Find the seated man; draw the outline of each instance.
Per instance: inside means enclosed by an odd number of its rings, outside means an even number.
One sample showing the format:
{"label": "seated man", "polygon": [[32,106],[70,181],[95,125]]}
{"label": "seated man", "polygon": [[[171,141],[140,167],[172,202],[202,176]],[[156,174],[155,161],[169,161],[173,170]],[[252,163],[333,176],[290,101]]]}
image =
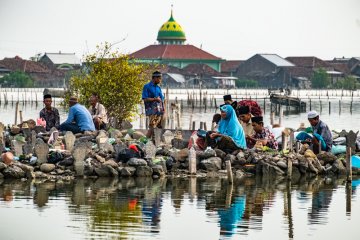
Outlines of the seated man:
{"label": "seated man", "polygon": [[275,139],[273,134],[271,132],[267,127],[264,127],[263,118],[262,116],[256,116],[258,117],[253,117],[251,118],[252,124],[254,130],[254,134],[252,136],[248,136],[247,139],[248,148],[253,148],[257,142],[261,142],[262,146],[266,146],[273,149],[278,149],[278,144]]}
{"label": "seated man", "polygon": [[254,133],[254,128],[253,130],[251,119],[252,115],[251,115],[249,106],[240,106],[238,110],[240,123],[242,126],[244,130],[246,136],[252,136]]}
{"label": "seated man", "polygon": [[40,118],[44,119],[46,122],[46,131],[50,131],[50,130],[52,127],[59,128],[60,122],[60,118],[59,113],[57,109],[51,106],[52,102],[52,96],[49,94],[45,94],[43,98],[43,102],[45,106],[40,112]]}
{"label": "seated man", "polygon": [[[332,142],[333,144],[332,136],[331,132],[328,126],[324,122],[319,119],[319,114],[315,111],[310,111],[308,114],[308,120],[312,127],[312,131],[315,136],[312,140],[313,148],[314,153],[318,153],[319,145],[319,141],[322,146],[321,149],[324,151],[330,152],[332,148]],[[321,135],[321,139],[318,135],[316,138],[316,134]],[[323,138],[324,144],[321,144],[322,140]]]}
{"label": "seated man", "polygon": [[99,103],[99,99],[97,94],[93,94],[90,98],[90,105],[89,109],[88,109],[93,119],[94,124],[96,129],[98,130],[103,129],[105,129],[108,122],[107,115],[105,107],[101,104]]}
{"label": "seated man", "polygon": [[79,104],[77,98],[75,97],[70,97],[69,104],[70,108],[69,110],[69,114],[67,120],[60,125],[59,130],[62,131],[70,131],[74,133],[74,134],[79,133],[86,131],[95,131],[95,127],[91,116],[89,112],[83,105]]}

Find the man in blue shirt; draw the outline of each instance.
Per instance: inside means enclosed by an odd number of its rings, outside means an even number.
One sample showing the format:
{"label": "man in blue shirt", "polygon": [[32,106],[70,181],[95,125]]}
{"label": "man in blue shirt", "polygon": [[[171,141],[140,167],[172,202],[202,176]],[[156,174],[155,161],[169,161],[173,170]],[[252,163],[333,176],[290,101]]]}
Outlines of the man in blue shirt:
{"label": "man in blue shirt", "polygon": [[70,108],[68,117],[66,121],[62,123],[59,127],[60,131],[70,131],[74,133],[74,134],[79,133],[86,131],[95,131],[95,127],[91,116],[89,112],[83,105],[79,104],[76,97],[71,97],[69,101]]}
{"label": "man in blue shirt", "polygon": [[162,128],[162,123],[164,111],[165,111],[164,106],[164,96],[161,89],[159,85],[161,83],[161,79],[162,75],[159,71],[155,71],[152,75],[152,80],[148,83],[144,85],[142,94],[142,98],[144,102],[145,106],[145,112],[146,116],[149,116],[149,129],[147,135],[148,138],[152,137],[154,128]]}

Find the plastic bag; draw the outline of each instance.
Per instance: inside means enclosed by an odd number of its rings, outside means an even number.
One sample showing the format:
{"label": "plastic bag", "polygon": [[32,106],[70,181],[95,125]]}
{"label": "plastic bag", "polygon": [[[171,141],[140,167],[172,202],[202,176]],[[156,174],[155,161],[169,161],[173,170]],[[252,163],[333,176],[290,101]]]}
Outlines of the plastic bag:
{"label": "plastic bag", "polygon": [[46,128],[46,122],[44,118],[38,118],[37,120],[37,124],[35,125],[40,126],[44,126],[42,127]]}

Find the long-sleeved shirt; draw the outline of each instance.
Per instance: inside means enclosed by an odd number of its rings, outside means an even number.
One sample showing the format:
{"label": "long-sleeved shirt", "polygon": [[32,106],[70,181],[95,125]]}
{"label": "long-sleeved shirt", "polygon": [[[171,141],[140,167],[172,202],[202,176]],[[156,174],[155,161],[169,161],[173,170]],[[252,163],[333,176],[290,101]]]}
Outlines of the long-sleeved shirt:
{"label": "long-sleeved shirt", "polygon": [[[154,84],[151,80],[150,82],[144,85],[142,93],[142,99],[144,100],[145,108],[145,113],[147,116],[152,115],[163,115],[164,111],[164,107],[163,103],[164,99],[164,96],[160,87],[156,84]],[[155,98],[160,97],[161,101],[162,102],[152,101],[145,101],[145,99],[150,98]]]}
{"label": "long-sleeved shirt", "polygon": [[60,124],[60,118],[59,113],[57,109],[53,107],[51,107],[51,109],[47,110],[49,109],[43,108],[40,112],[40,118],[43,118],[46,122],[46,131],[51,131],[49,130],[53,127],[58,128]]}
{"label": "long-sleeved shirt", "polygon": [[[273,133],[266,127],[264,127],[261,133],[254,132],[253,136],[252,137],[259,140],[267,140],[267,142],[266,146],[273,149],[278,149],[278,145],[274,137]],[[246,144],[248,144],[248,148],[250,148],[254,147],[255,143],[250,143],[250,142]]]}
{"label": "long-sleeved shirt", "polygon": [[107,113],[105,108],[102,104],[98,103],[96,103],[95,107],[91,106],[90,105],[89,109],[88,109],[93,119],[96,117],[99,117],[106,125],[108,122]]}
{"label": "long-sleeved shirt", "polygon": [[95,126],[94,125],[93,120],[88,110],[82,105],[78,103],[69,108],[69,114],[67,120],[63,123],[70,123],[75,122],[79,127],[82,131],[93,131],[95,130]]}
{"label": "long-sleeved shirt", "polygon": [[316,126],[312,126],[312,128],[313,132],[318,134],[321,135],[325,142],[327,147],[326,151],[330,151],[331,150],[333,141],[331,132],[328,126],[322,121],[320,119]]}

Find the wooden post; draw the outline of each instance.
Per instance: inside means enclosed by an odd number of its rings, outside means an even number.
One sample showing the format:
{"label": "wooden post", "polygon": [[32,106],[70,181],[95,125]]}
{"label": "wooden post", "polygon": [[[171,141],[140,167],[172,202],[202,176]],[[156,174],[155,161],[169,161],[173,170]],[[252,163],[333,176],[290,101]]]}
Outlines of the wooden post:
{"label": "wooden post", "polygon": [[194,120],[192,123],[192,130],[195,130],[196,124],[196,122]]}
{"label": "wooden post", "polygon": [[274,123],[274,113],[275,115],[274,110],[274,105],[272,102],[270,105],[270,124],[273,125]]}
{"label": "wooden post", "polygon": [[195,147],[191,147],[191,149],[189,151],[189,173],[192,174],[196,174],[197,169],[196,168],[196,152],[194,148]]}
{"label": "wooden post", "polygon": [[23,120],[22,111],[20,109],[19,114],[20,120],[20,124],[22,124]]}
{"label": "wooden post", "polygon": [[200,129],[203,129],[203,122],[200,122]]}
{"label": "wooden post", "polygon": [[233,175],[232,171],[231,164],[230,160],[227,160],[226,163],[226,168],[227,172],[228,182],[232,184],[233,182]]}
{"label": "wooden post", "polygon": [[283,114],[284,116],[283,111],[283,107],[280,103],[279,106],[279,125],[282,126],[283,118]]}
{"label": "wooden post", "polygon": [[180,112],[178,111],[176,111],[176,118],[177,124],[177,128],[180,128],[181,127],[180,116]]}
{"label": "wooden post", "polygon": [[331,113],[331,102],[329,100],[329,116]]}
{"label": "wooden post", "polygon": [[229,184],[227,187],[226,197],[225,202],[225,208],[230,208],[231,204],[233,189],[233,184]]}
{"label": "wooden post", "polygon": [[207,126],[205,121],[204,124],[204,130],[207,131]]}
{"label": "wooden post", "polygon": [[352,193],[352,189],[351,182],[346,182],[346,215],[351,215],[351,203]]}
{"label": "wooden post", "polygon": [[322,101],[320,99],[320,114],[322,111]]}
{"label": "wooden post", "polygon": [[17,125],[17,119],[18,111],[19,103],[17,100],[15,110],[15,120],[14,124]]}
{"label": "wooden post", "polygon": [[284,152],[287,148],[287,137],[286,133],[282,132],[282,149]]}
{"label": "wooden post", "polygon": [[309,102],[310,112],[312,109],[312,104],[311,99],[310,97]]}
{"label": "wooden post", "polygon": [[193,114],[191,114],[190,117],[189,126],[189,130],[193,129],[192,128],[191,129],[192,125]]}
{"label": "wooden post", "polygon": [[289,151],[292,152],[294,151],[294,131],[292,130],[291,129],[290,136]]}
{"label": "wooden post", "polygon": [[339,100],[339,116],[341,113],[341,100]]}
{"label": "wooden post", "polygon": [[292,208],[291,191],[291,181],[287,182],[287,190],[286,188],[287,194],[286,193],[287,197],[286,198],[287,202],[287,206],[286,211],[287,209],[288,225],[288,237],[289,239],[293,239],[294,238],[293,225]]}
{"label": "wooden post", "polygon": [[292,176],[292,160],[289,158],[288,157],[287,164],[287,174],[288,180],[291,180]]}
{"label": "wooden post", "polygon": [[266,112],[266,98],[264,96],[263,108],[264,112],[264,116]]}
{"label": "wooden post", "polygon": [[347,177],[347,181],[351,182],[352,180],[352,174],[351,157],[351,148],[352,147],[348,146],[346,148],[346,167]]}

